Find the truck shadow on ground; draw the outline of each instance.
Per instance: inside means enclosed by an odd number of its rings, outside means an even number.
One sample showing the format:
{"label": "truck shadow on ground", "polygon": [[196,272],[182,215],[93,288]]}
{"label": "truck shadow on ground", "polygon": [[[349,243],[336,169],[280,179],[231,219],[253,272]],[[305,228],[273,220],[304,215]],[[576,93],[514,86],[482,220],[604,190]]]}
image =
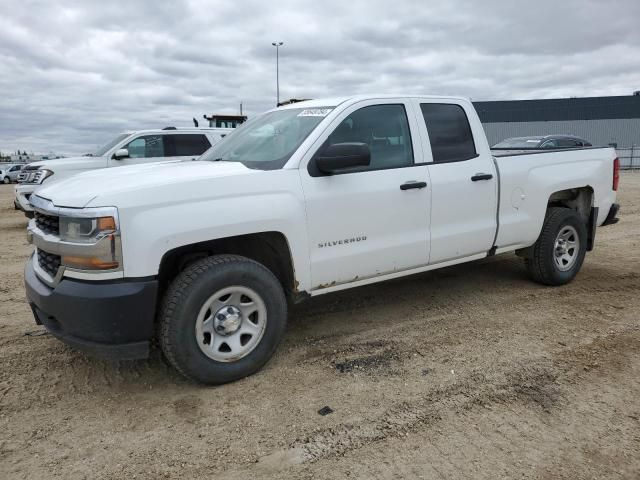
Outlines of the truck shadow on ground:
{"label": "truck shadow on ground", "polygon": [[508,256],[491,258],[444,268],[347,290],[313,297],[291,308],[289,322],[289,330],[306,329],[308,318],[338,313],[351,313],[355,316],[359,314],[359,309],[371,309],[381,305],[423,305],[425,300],[436,301],[442,297],[449,298],[455,296],[460,302],[464,302],[467,296],[475,296],[479,290],[483,291],[532,285],[522,262],[517,256]]}
{"label": "truck shadow on ground", "polygon": [[[531,282],[520,259],[514,256],[503,256],[460,265],[312,298],[291,308],[289,325],[284,339],[274,358],[258,375],[265,381],[277,374],[278,368],[291,362],[312,361],[314,343],[337,337],[335,355],[323,348],[318,358],[331,357],[328,361],[338,369],[348,371],[355,367],[386,368],[397,359],[394,354],[387,358],[391,348],[385,333],[389,322],[402,326],[403,319],[441,317],[443,313],[462,308],[477,308],[490,302],[491,295],[520,289],[522,296],[549,289]],[[111,362],[94,359],[65,346],[48,336],[31,338],[27,342],[46,342],[49,351],[49,369],[57,371],[59,377],[74,377],[61,380],[62,385],[70,381],[81,391],[121,388],[130,392],[159,387],[166,388],[172,385],[181,389],[196,390],[202,387],[183,378],[170,366],[157,347],[153,348],[149,359],[141,361]],[[359,355],[355,360],[347,358],[351,354]],[[239,385],[255,376],[235,383]]]}

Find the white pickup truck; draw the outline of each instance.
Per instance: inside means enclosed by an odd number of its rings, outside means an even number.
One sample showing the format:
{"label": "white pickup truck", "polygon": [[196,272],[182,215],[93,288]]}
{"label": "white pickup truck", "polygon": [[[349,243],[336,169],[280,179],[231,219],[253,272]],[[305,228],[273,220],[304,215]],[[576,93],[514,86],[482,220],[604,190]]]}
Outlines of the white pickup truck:
{"label": "white pickup truck", "polygon": [[35,251],[25,267],[26,292],[37,322],[60,339],[80,349],[111,358],[129,359],[145,357],[154,338],[170,362],[184,375],[199,382],[214,384],[235,380],[259,370],[273,354],[285,330],[288,302],[509,252],[522,256],[533,280],[548,285],[562,285],[573,279],[594,244],[596,226],[617,222],[618,161],[612,148],[585,148],[502,156],[492,155],[473,104],[462,98],[423,96],[360,96],[298,103],[258,115],[216,145],[198,160],[88,172],[43,188],[31,199],[36,213],[27,230]]}
{"label": "white pickup truck", "polygon": [[16,186],[14,203],[15,209],[23,211],[27,217],[33,217],[33,211],[29,200],[32,194],[46,181],[48,184],[62,180],[79,173],[98,169],[148,163],[187,159],[200,156],[212,145],[231,132],[232,128],[182,128],[169,127],[162,129],[133,131],[121,133],[108,143],[93,153],[78,157],[46,160],[31,163],[25,167],[18,177],[20,185]]}

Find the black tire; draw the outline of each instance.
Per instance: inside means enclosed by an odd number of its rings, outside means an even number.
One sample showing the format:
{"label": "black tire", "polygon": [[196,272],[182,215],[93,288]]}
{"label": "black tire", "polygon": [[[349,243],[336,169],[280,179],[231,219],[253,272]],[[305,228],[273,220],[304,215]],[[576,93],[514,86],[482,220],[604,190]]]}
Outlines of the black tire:
{"label": "black tire", "polygon": [[[190,265],[174,279],[163,298],[159,316],[159,343],[164,354],[170,363],[185,377],[204,384],[222,384],[240,379],[256,372],[271,358],[283,336],[285,330],[287,317],[287,304],[283,288],[273,273],[262,265],[248,258],[234,255],[217,255],[200,260]],[[195,329],[198,313],[207,300],[217,291],[235,285],[246,287],[258,293],[266,306],[267,318],[265,329],[259,342],[249,354],[235,361],[217,361],[204,354],[197,343]]]}
{"label": "black tire", "polygon": [[[547,285],[554,286],[563,285],[570,282],[577,275],[585,258],[587,242],[587,228],[580,216],[574,210],[560,207],[551,207],[547,211],[541,234],[532,249],[530,256],[524,260],[530,275],[534,281]],[[578,246],[572,266],[564,271],[556,264],[555,257],[556,238],[565,227],[573,227],[578,236]]]}
{"label": "black tire", "polygon": [[5,184],[11,184],[11,181],[9,177],[7,176],[8,177],[4,177],[3,182]]}

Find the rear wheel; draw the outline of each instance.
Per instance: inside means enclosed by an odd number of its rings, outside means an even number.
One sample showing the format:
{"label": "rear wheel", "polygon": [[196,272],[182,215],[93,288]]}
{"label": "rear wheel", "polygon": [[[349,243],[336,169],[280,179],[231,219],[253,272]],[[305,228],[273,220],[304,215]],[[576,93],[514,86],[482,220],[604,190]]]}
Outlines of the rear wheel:
{"label": "rear wheel", "polygon": [[574,210],[558,207],[553,207],[548,209],[540,236],[534,245],[530,256],[524,260],[532,279],[542,284],[556,286],[568,283],[576,276],[582,265],[586,253],[587,235],[586,225],[578,214]]}
{"label": "rear wheel", "polygon": [[209,384],[220,384],[236,380],[252,374],[261,368],[272,356],[283,335],[286,326],[287,306],[283,289],[276,277],[264,266],[248,258],[232,255],[220,255],[206,258],[196,262],[180,273],[172,283],[164,297],[161,309],[159,338],[161,347],[169,362],[185,376],[196,381]]}

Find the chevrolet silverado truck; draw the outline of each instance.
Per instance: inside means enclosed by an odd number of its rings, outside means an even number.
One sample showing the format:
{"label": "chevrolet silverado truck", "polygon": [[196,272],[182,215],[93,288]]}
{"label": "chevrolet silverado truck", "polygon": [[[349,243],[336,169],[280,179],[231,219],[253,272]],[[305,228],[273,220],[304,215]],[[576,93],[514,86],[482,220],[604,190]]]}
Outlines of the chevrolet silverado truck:
{"label": "chevrolet silverado truck", "polygon": [[186,377],[208,384],[229,382],[256,372],[270,359],[285,331],[288,305],[302,299],[511,252],[520,255],[533,281],[552,286],[564,285],[576,276],[595,241],[596,227],[616,222],[619,163],[612,148],[579,148],[552,152],[534,151],[515,155],[493,156],[473,105],[463,98],[424,96],[360,96],[297,103],[263,113],[226,137],[198,160],[126,167],[84,173],[40,189],[31,201],[36,212],[27,233],[36,250],[25,268],[26,293],[37,322],[61,340],[81,350],[112,359],[145,358],[156,341],[169,362]]}
{"label": "chevrolet silverado truck", "polygon": [[34,215],[29,200],[31,196],[44,182],[51,183],[59,181],[79,173],[91,170],[147,163],[187,159],[198,157],[233,129],[227,128],[182,128],[168,127],[163,129],[132,131],[119,134],[111,141],[93,153],[79,157],[45,160],[31,163],[24,168],[17,179],[20,184],[15,187],[15,195],[14,206],[16,210],[22,210],[28,218]]}

